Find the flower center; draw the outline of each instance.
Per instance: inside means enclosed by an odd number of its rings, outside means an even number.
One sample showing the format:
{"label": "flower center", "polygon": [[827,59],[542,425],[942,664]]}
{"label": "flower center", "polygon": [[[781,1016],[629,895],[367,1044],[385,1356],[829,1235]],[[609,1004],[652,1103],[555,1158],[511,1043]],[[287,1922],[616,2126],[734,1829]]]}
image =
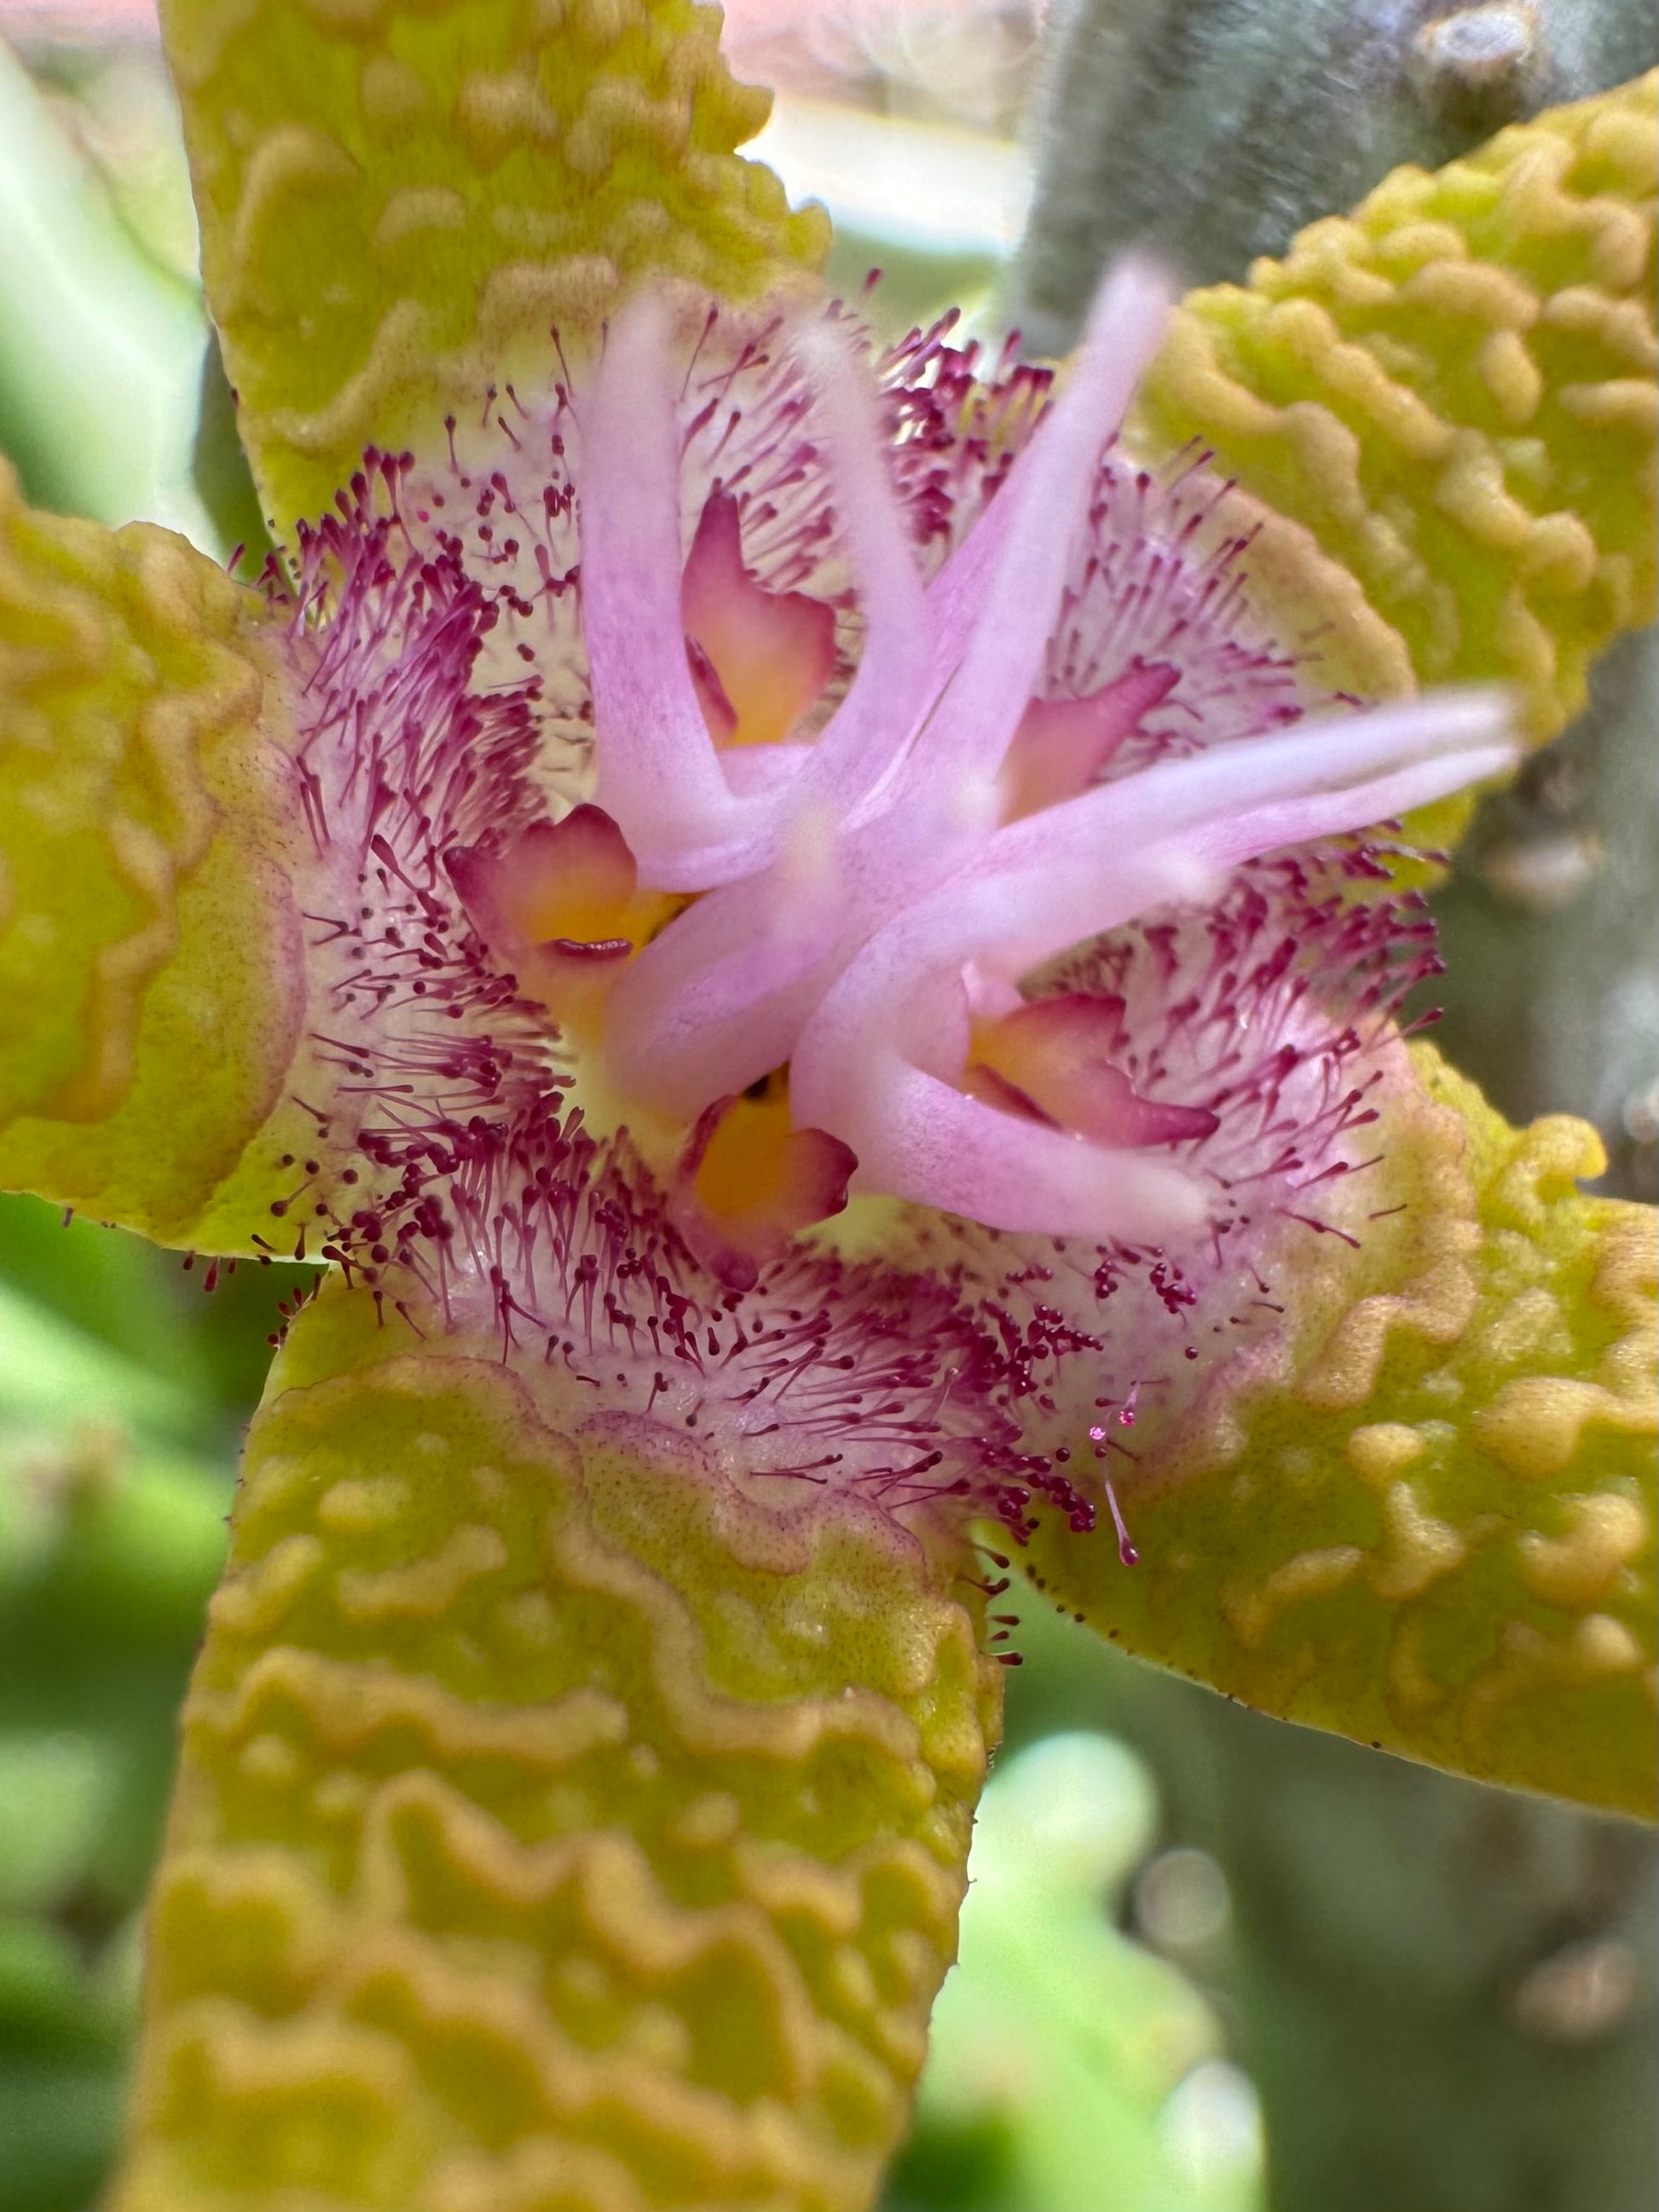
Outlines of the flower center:
{"label": "flower center", "polygon": [[[800,590],[770,590],[744,561],[744,507],[720,483],[703,499],[688,553],[681,538],[687,487],[673,349],[661,303],[639,301],[611,330],[604,362],[576,402],[582,615],[594,702],[598,798],[635,857],[641,883],[694,901],[617,969],[605,1005],[605,1070],[636,1131],[653,1117],[687,1132],[676,1186],[740,1218],[746,1175],[774,1196],[775,1224],[838,1197],[849,1151],[852,1191],[917,1200],[1001,1229],[1152,1241],[1200,1224],[1218,1202],[1200,1153],[1219,1121],[1212,1104],[1130,1078],[1107,1000],[1045,1000],[1032,979],[1076,946],[1159,909],[1207,902],[1231,870],[1280,846],[1349,831],[1424,802],[1506,762],[1498,703],[1473,696],[1310,722],[1289,735],[1259,729],[1189,757],[1127,764],[1133,738],[1179,684],[1170,662],[1135,653],[1107,678],[1047,691],[1107,450],[1164,325],[1163,280],[1131,264],[1106,285],[1079,362],[997,492],[929,585],[923,580],[884,448],[880,409],[859,363],[831,326],[790,333],[825,490],[861,623],[861,647],[842,696],[813,727],[837,662],[835,608]],[[727,1103],[786,1065],[793,1150],[787,1172],[771,1136],[781,1103],[740,1112]]]}
{"label": "flower center", "polygon": [[[307,918],[328,981],[314,1030],[317,1151],[272,1213],[392,1301],[409,1271],[445,1313],[491,1302],[501,1330],[659,1419],[734,1434],[759,1475],[876,1485],[885,1500],[994,1496],[1017,1523],[1030,1485],[1065,1480],[1016,1451],[1008,1406],[1100,1398],[1120,1285],[1138,1279],[1179,1333],[1206,1269],[1224,1279],[1205,1333],[1250,1325],[1258,1231],[1360,1159],[1348,1137],[1374,1115],[1390,1011],[1432,958],[1421,917],[1351,886],[1386,872],[1369,848],[1280,850],[1378,820],[1506,761],[1492,702],[1469,698],[1302,720],[1287,669],[1243,618],[1234,540],[1192,559],[1212,495],[1194,471],[1159,484],[1104,451],[1158,318],[1144,277],[1108,295],[1083,361],[1040,423],[951,369],[928,404],[866,374],[836,336],[796,329],[763,373],[772,432],[740,428],[757,366],[697,381],[652,301],[622,320],[596,375],[556,401],[543,454],[434,482],[374,455],[337,516],[302,536],[289,606],[303,725],[297,769],[317,855]],[[850,1193],[920,1201],[930,1212],[874,1215],[803,1241]],[[346,1152],[340,1211],[313,1184]],[[963,492],[955,532],[941,483]]]}
{"label": "flower center", "polygon": [[[638,296],[610,327],[602,357],[560,402],[553,450],[569,477],[541,503],[574,553],[562,573],[539,542],[541,586],[496,587],[511,628],[575,588],[586,697],[565,726],[592,765],[581,804],[539,821],[534,804],[443,849],[444,866],[498,978],[556,1032],[589,1127],[629,1135],[672,1201],[685,1238],[734,1283],[849,1194],[914,1201],[1000,1231],[1152,1244],[1216,1224],[1231,1204],[1220,1161],[1240,1050],[1199,1060],[1164,1046],[1212,982],[1172,972],[1155,1035],[1103,990],[1055,994],[1054,964],[1123,932],[1170,945],[1241,866],[1390,817],[1508,764],[1499,702],[1474,694],[1304,719],[1280,661],[1239,645],[1237,574],[1188,559],[1197,493],[1163,538],[1143,525],[1164,493],[1109,453],[1138,379],[1158,342],[1168,295],[1161,279],[1132,264],[1107,283],[1080,356],[1041,418],[1024,422],[941,563],[917,557],[938,512],[895,425],[915,422],[872,381],[840,321],[778,326],[768,398],[780,428],[763,466],[741,432],[732,368],[700,380],[665,298]],[[492,564],[518,560],[530,513],[499,471],[478,500],[474,550]],[[971,443],[996,409],[963,388],[951,435]],[[1207,638],[1209,697],[1190,678],[1194,635]],[[776,558],[783,512],[794,515],[796,556]]]}

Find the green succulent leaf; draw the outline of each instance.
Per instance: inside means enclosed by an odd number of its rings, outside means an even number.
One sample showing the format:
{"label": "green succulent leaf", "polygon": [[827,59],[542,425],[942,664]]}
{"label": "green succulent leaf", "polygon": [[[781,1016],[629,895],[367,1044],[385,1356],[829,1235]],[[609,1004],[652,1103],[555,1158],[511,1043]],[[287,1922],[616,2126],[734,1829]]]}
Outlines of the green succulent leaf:
{"label": "green succulent leaf", "polygon": [[301,832],[289,778],[283,695],[264,602],[174,534],[140,523],[118,531],[31,513],[0,462],[0,1180],[176,1243],[213,1245],[215,1200],[234,1182],[243,1148],[276,1104],[300,1021],[305,978],[289,865]]}
{"label": "green succulent leaf", "polygon": [[456,2203],[535,2205],[574,2188],[596,2205],[767,2198],[823,2211],[864,2202],[907,2117],[933,1995],[953,1953],[971,1817],[1000,1716],[1000,1670],[979,1651],[976,1618],[952,1592],[953,1568],[871,1509],[809,1498],[793,1509],[761,1504],[663,1431],[608,1419],[539,1358],[503,1365],[494,1346],[380,1326],[369,1297],[334,1287],[300,1318],[252,1432],[226,1577],[185,1709],[183,1778],[152,1910],[149,2024],[132,2162],[113,2202],[125,2212],[191,2212],[240,2196],[326,2191],[335,2202],[410,2203],[435,2174]]}
{"label": "green succulent leaf", "polygon": [[166,0],[163,32],[181,100],[202,227],[204,279],[268,516],[280,538],[296,518],[325,513],[366,448],[440,450],[447,411],[471,419],[515,375],[538,390],[555,367],[554,326],[568,346],[595,329],[628,279],[648,270],[737,298],[755,298],[816,268],[829,244],[822,210],[791,213],[775,177],[733,151],[765,122],[770,95],[733,82],[718,51],[719,13],[688,0],[569,0],[568,5],[487,0],[337,10],[289,0]]}
{"label": "green succulent leaf", "polygon": [[1606,1163],[1593,1131],[1565,1116],[1514,1132],[1425,1046],[1413,1053],[1424,1090],[1384,1113],[1376,1218],[1354,1245],[1330,1236],[1292,1267],[1293,1299],[1280,1325],[1214,1367],[1180,1419],[1137,1423],[1134,1534],[1143,1564],[1126,1571],[1111,1547],[1047,1522],[1032,1546],[1039,1586],[1114,1641],[1263,1710],[1471,1775],[1651,1817],[1655,1808],[1655,1626],[1656,1232],[1651,1209],[1578,1193]]}
{"label": "green succulent leaf", "polygon": [[1659,75],[1507,128],[1480,149],[1435,172],[1397,168],[1352,213],[1310,224],[1280,259],[1259,259],[1246,286],[1218,285],[1189,295],[1139,400],[1139,434],[1164,451],[1199,438],[1271,512],[1303,526],[1330,562],[1364,592],[1347,623],[1402,639],[1419,683],[1504,679],[1518,686],[1533,738],[1551,737],[1584,704],[1588,664],[1619,632],[1652,619],[1656,604],[1655,111]]}

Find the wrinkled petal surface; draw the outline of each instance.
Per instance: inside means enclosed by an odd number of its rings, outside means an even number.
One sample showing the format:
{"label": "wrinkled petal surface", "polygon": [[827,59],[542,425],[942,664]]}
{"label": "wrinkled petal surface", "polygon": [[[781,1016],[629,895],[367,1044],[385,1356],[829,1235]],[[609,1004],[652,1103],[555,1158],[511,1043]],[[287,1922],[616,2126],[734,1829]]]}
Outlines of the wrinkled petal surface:
{"label": "wrinkled petal surface", "polygon": [[[1313,223],[1279,260],[1258,260],[1246,286],[1219,286],[1188,295],[1140,396],[1133,431],[1148,453],[1179,450],[1196,436],[1270,511],[1304,525],[1334,565],[1358,581],[1365,596],[1346,624],[1355,635],[1386,626],[1406,642],[1419,683],[1505,678],[1522,688],[1530,734],[1547,738],[1583,705],[1588,665],[1618,632],[1652,618],[1656,605],[1655,114],[1659,75],[1506,128],[1481,149],[1435,173],[1401,167],[1351,215]],[[1466,817],[1453,808],[1437,819],[1444,842]]]}
{"label": "wrinkled petal surface", "polygon": [[283,661],[264,605],[172,532],[140,524],[118,531],[29,513],[0,461],[0,1180],[174,1243],[214,1244],[231,1216],[242,1224],[233,1249],[248,1249],[239,1175],[247,1142],[277,1107],[303,1017],[302,925],[289,869],[301,842]]}
{"label": "wrinkled petal surface", "polygon": [[815,267],[828,242],[821,210],[791,215],[775,177],[732,150],[764,123],[769,96],[732,82],[718,52],[718,15],[689,0],[631,0],[538,10],[512,0],[395,1],[373,10],[319,9],[298,0],[164,0],[163,35],[180,98],[201,227],[204,276],[257,477],[277,531],[327,511],[368,446],[441,452],[446,414],[476,422],[516,375],[538,394],[556,363],[548,335],[556,324],[569,345],[596,330],[628,280],[647,271],[683,276],[725,296],[750,299]]}
{"label": "wrinkled petal surface", "polygon": [[881,1510],[801,1488],[763,1504],[676,1421],[610,1411],[541,1356],[504,1364],[492,1341],[380,1320],[372,1300],[335,1285],[296,1324],[251,1431],[225,1579],[185,1706],[180,1789],[152,1905],[147,2030],[131,2154],[112,2201],[119,2212],[196,2212],[253,2199],[417,2203],[433,2174],[463,2175],[478,2203],[866,2203],[908,2117],[933,1999],[953,1954],[973,1809],[1000,1725],[1000,1669],[980,1649],[980,1601],[954,1547],[932,1553]]}
{"label": "wrinkled petal surface", "polygon": [[1286,1218],[1260,1265],[1291,1293],[1281,1318],[1182,1382],[1183,1352],[1225,1314],[1202,1297],[1160,1332],[1148,1323],[1131,1421],[1097,1413],[1098,1446],[1141,1559],[1125,1571],[1111,1545],[1045,1516],[1028,1563],[1041,1591],[1117,1643],[1262,1710],[1490,1781],[1552,1792],[1650,1818],[1655,1813],[1656,1237],[1652,1209],[1578,1194],[1574,1184],[1605,1165],[1593,1132],[1565,1116],[1514,1132],[1424,1046],[1374,1129],[1379,1166],[1320,1201],[1327,1235]]}

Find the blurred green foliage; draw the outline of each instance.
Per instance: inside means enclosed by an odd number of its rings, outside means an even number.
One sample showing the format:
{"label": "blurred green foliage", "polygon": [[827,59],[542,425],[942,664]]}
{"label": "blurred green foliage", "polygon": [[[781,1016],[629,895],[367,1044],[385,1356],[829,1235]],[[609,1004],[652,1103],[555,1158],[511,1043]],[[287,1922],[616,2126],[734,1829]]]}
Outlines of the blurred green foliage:
{"label": "blurred green foliage", "polygon": [[160,1840],[173,1764],[177,1711],[222,1557],[237,1437],[258,1396],[281,1301],[310,1281],[310,1269],[245,1268],[204,1295],[204,1272],[120,1233],[61,1218],[37,1200],[0,1194],[0,2212],[86,2212],[115,2142],[137,1990],[141,1906]]}
{"label": "blurred green foliage", "polygon": [[65,1325],[0,1283],[0,2203],[9,2212],[75,2212],[89,2200],[111,2144],[137,1987],[139,1910],[157,1844],[169,1778],[175,1715],[205,1602],[221,1568],[228,1488],[224,1466],[195,1455],[178,1440],[201,1422],[201,1409],[163,1377]]}
{"label": "blurred green foliage", "polygon": [[[983,1798],[969,1866],[974,1887],[963,1920],[960,1964],[940,1995],[915,2132],[895,2174],[890,2212],[1250,2212],[1259,2202],[1260,2139],[1254,2096],[1242,2075],[1218,2063],[1223,2037],[1216,2012],[1188,1978],[1119,1930],[1130,1884],[1154,1849],[1161,1824],[1158,1793],[1149,1766],[1119,1740],[1091,1731],[1042,1735],[1004,1755]],[[1068,1640],[1060,1663],[1089,1657],[1083,1639]]]}
{"label": "blurred green foliage", "polygon": [[10,48],[0,40],[0,444],[15,459],[29,495],[42,504],[116,523],[143,515],[210,544],[215,534],[191,479],[197,401],[208,330],[198,289],[187,276],[157,258],[120,212],[95,162],[71,140]]}

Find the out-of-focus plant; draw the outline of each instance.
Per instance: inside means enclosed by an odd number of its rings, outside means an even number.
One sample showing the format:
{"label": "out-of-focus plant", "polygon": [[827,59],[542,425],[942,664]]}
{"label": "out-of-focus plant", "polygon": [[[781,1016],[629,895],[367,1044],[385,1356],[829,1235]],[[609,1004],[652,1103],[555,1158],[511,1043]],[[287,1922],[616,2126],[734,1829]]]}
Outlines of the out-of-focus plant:
{"label": "out-of-focus plant", "polygon": [[915,2135],[894,2175],[894,2209],[939,2206],[973,2212],[1101,2212],[1103,2187],[1114,2212],[1251,2212],[1260,2201],[1260,2126],[1248,2083],[1220,2059],[1221,2033],[1215,2014],[1182,1974],[1111,1925],[1129,1881],[1150,1856],[1159,1826],[1156,1793],[1146,1767],[1120,1742],[1097,1734],[1060,1733],[1028,1745],[1000,1766],[981,1803],[963,1919],[961,1958],[936,2007]]}
{"label": "out-of-focus plant", "polygon": [[[952,309],[975,331],[991,323],[994,290],[1022,227],[1030,193],[1030,159],[1018,131],[1036,52],[1036,10],[1016,0],[742,0],[726,9],[725,40],[737,76],[775,87],[778,99],[755,148],[792,191],[823,202],[836,225],[825,279],[848,298],[858,296],[875,330],[891,339]],[[865,279],[873,268],[881,281],[867,294]]]}
{"label": "out-of-focus plant", "polygon": [[894,116],[967,125],[990,137],[1010,137],[1019,126],[1036,65],[1042,8],[1037,0],[735,0],[725,11],[725,40],[736,73],[784,93],[817,94]]}
{"label": "out-of-focus plant", "polygon": [[200,1634],[204,1606],[222,1568],[229,1470],[192,1456],[180,1443],[201,1418],[190,1401],[152,1371],[119,1358],[21,1297],[0,1278],[0,2205],[7,2212],[84,2212],[116,2142],[138,1991],[141,1906],[154,1862],[173,1763],[177,1707]]}
{"label": "out-of-focus plant", "polygon": [[[11,507],[4,521],[10,965],[3,1173],[178,1243],[318,1252],[338,1273],[292,1329],[251,1443],[231,1568],[189,1700],[184,1774],[152,1923],[151,2023],[125,2205],[174,2211],[310,2190],[342,2203],[866,2202],[901,2124],[959,1902],[968,1828],[1000,1704],[984,1516],[998,1514],[1042,1585],[1126,1644],[1284,1711],[1499,1778],[1636,1806],[1647,1797],[1641,1571],[1652,1527],[1644,1224],[1570,1188],[1595,1146],[1559,1123],[1518,1137],[1388,1019],[1423,940],[1389,841],[1329,844],[1504,764],[1489,701],[1303,720],[1310,685],[1383,696],[1420,676],[1511,676],[1534,735],[1559,723],[1592,652],[1651,599],[1651,493],[1592,434],[1651,440],[1629,352],[1653,253],[1648,88],[1554,115],[1437,178],[1400,178],[1239,298],[1189,302],[1127,433],[1150,463],[1214,428],[1272,504],[1102,458],[1157,332],[1156,284],[1123,275],[1057,398],[1024,372],[988,389],[939,335],[856,368],[841,323],[811,330],[822,228],[733,153],[759,112],[723,76],[705,18],[679,6],[391,11],[368,36],[274,0],[252,21],[182,0],[169,17],[201,201],[207,283],[262,486],[294,556],[254,595],[154,534],[108,537]],[[1524,478],[1496,485],[1488,402],[1535,427]],[[1121,1488],[1146,1562],[1134,1577],[1087,1531]]]}
{"label": "out-of-focus plant", "polygon": [[217,540],[191,478],[197,409],[209,334],[196,289],[183,271],[135,247],[136,223],[149,204],[133,203],[134,225],[123,221],[94,166],[73,153],[9,46],[0,37],[0,447],[13,456],[33,494],[46,504],[115,521],[143,516],[183,530],[204,545]]}
{"label": "out-of-focus plant", "polygon": [[1099,270],[1129,245],[1161,246],[1194,283],[1239,282],[1257,255],[1279,255],[1302,226],[1358,199],[1400,163],[1436,167],[1468,152],[1503,125],[1625,81],[1659,62],[1659,26],[1644,0],[1401,0],[1385,7],[1355,6],[1352,0],[1067,0],[1051,12],[1031,126],[1038,166],[1029,228],[1008,279],[1009,311],[1035,346],[1056,352],[1073,343]]}

